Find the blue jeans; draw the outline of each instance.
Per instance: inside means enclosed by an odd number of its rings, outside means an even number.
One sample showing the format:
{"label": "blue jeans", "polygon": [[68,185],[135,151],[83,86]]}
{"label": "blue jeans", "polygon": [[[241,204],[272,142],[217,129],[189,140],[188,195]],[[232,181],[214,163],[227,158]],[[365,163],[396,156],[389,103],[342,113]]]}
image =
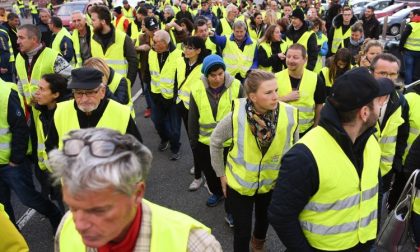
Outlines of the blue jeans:
{"label": "blue jeans", "polygon": [[177,153],[179,150],[181,145],[180,140],[181,121],[181,117],[177,111],[176,104],[171,101],[165,99],[158,94],[153,94],[151,104],[152,114],[151,118],[160,137],[162,142],[169,141],[170,143],[170,148],[172,153]]}
{"label": "blue jeans", "polygon": [[419,51],[415,51],[405,50],[403,55],[405,67],[405,84],[407,85],[413,82],[414,68],[416,63],[419,64],[420,64],[420,53]]}
{"label": "blue jeans", "polygon": [[0,203],[2,203],[12,222],[16,223],[14,212],[11,202],[11,189],[15,192],[20,201],[26,206],[35,210],[48,218],[53,228],[54,234],[59,224],[62,216],[60,211],[52,202],[45,198],[35,189],[32,178],[32,172],[28,164],[28,161],[25,162],[14,167],[7,165],[0,168]]}

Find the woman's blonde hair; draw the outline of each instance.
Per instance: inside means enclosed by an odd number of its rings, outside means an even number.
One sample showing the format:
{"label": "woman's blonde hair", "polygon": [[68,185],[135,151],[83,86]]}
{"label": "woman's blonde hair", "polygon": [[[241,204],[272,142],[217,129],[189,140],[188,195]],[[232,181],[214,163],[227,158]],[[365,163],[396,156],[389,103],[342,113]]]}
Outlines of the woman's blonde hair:
{"label": "woman's blonde hair", "polygon": [[102,72],[103,73],[103,77],[102,77],[104,86],[105,85],[107,85],[110,75],[110,69],[109,67],[103,59],[95,57],[92,57],[85,61],[83,65],[84,67],[88,67],[93,68]]}
{"label": "woman's blonde hair", "polygon": [[275,77],[273,73],[262,70],[257,69],[255,70],[250,71],[244,83],[244,86],[245,92],[247,96],[251,93],[255,93],[258,89],[263,81],[265,81],[275,79]]}
{"label": "woman's blonde hair", "polygon": [[267,26],[274,25],[278,24],[277,23],[277,16],[275,11],[271,10],[267,10],[265,15],[264,22]]}

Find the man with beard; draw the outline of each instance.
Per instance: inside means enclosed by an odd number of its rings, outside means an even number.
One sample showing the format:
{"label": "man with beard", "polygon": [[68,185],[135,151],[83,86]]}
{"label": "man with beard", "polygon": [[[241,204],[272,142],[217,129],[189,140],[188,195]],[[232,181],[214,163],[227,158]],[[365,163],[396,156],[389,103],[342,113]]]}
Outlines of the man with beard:
{"label": "man with beard", "polygon": [[306,57],[307,53],[304,47],[299,44],[293,44],[288,49],[286,55],[286,61],[287,69],[276,73],[276,78],[279,84],[278,88],[279,100],[290,104],[297,107],[299,110],[299,132],[301,137],[313,127],[317,125],[319,120],[320,111],[325,100],[325,84],[316,73],[305,69]]}
{"label": "man with beard", "polygon": [[117,72],[128,78],[133,86],[136,79],[138,63],[136,51],[132,40],[124,33],[115,28],[111,23],[111,15],[109,9],[105,6],[98,5],[91,7],[92,25],[94,29],[94,33],[91,40],[91,53],[92,57],[98,57],[104,59],[110,67],[112,67]]}
{"label": "man with beard", "polygon": [[90,41],[91,39],[92,27],[87,25],[85,15],[80,11],[76,11],[72,13],[72,22],[75,28],[72,34],[72,38],[74,50],[76,57],[76,67],[81,67],[84,61],[91,58]]}
{"label": "man with beard", "polygon": [[51,46],[52,38],[52,33],[50,29],[48,24],[50,20],[51,16],[50,11],[47,9],[40,9],[39,14],[40,21],[37,25],[40,30],[42,34],[41,40],[44,45],[47,46]]}
{"label": "man with beard", "polygon": [[281,172],[272,196],[272,201],[268,211],[268,217],[271,224],[284,245],[291,251],[370,251],[377,235],[378,217],[378,210],[379,168],[381,152],[378,142],[373,135],[383,101],[384,89],[369,72],[366,68],[354,68],[338,78],[333,87],[332,95],[328,98],[322,111],[319,125],[308,133],[283,156],[280,169]]}
{"label": "man with beard", "polygon": [[374,13],[374,9],[372,6],[368,6],[366,9],[362,18],[363,23],[363,27],[365,35],[365,38],[379,39],[380,29],[380,24],[378,20],[376,18]]}
{"label": "man with beard", "polygon": [[74,100],[65,101],[58,104],[48,133],[48,137],[45,143],[47,152],[57,147],[62,148],[64,138],[70,131],[83,128],[100,127],[117,130],[122,134],[130,134],[142,142],[141,136],[135,123],[130,114],[130,108],[126,106],[105,97],[107,86],[102,81],[103,74],[98,70],[91,68],[80,68],[71,71],[72,79],[67,88],[72,89]]}
{"label": "man with beard", "polygon": [[291,24],[286,32],[286,41],[291,44],[297,43],[302,45],[306,50],[308,54],[308,58],[306,68],[311,71],[314,70],[318,57],[318,53],[319,49],[318,48],[316,34],[310,29],[308,24],[305,20],[304,14],[301,9],[297,8],[292,12],[291,20]]}

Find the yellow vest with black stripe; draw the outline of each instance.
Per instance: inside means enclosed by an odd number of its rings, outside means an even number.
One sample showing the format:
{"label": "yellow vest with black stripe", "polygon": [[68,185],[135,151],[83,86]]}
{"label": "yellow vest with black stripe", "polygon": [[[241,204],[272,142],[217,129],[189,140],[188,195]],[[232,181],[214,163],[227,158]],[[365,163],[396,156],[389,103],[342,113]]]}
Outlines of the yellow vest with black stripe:
{"label": "yellow vest with black stripe", "polygon": [[91,51],[92,57],[98,57],[104,59],[108,65],[114,69],[117,72],[121,74],[125,77],[127,76],[128,64],[127,60],[124,56],[124,43],[126,36],[126,34],[114,28],[115,36],[115,42],[106,49],[106,52],[104,52],[101,45],[97,41],[93,39],[93,31],[91,34]]}
{"label": "yellow vest with black stripe", "polygon": [[10,36],[9,36],[8,32],[4,29],[0,27],[0,32],[3,32],[8,38],[8,44],[10,56],[9,58],[9,62],[14,62],[15,60],[13,49],[11,42]]}
{"label": "yellow vest with black stripe", "polygon": [[407,155],[411,147],[411,146],[415,140],[420,134],[420,95],[414,92],[411,92],[404,95],[407,101],[409,108],[409,134],[407,142],[407,146],[403,158],[404,162]]}
{"label": "yellow vest with black stripe", "polygon": [[224,36],[223,35],[227,37],[228,39],[233,32],[231,25],[229,23],[226,18],[222,18],[221,20],[220,18],[220,24],[222,27],[222,34],[221,32],[220,36]]}
{"label": "yellow vest with black stripe", "polygon": [[[79,36],[79,31],[76,29],[74,29],[71,37],[75,54],[76,62],[75,67],[78,68],[82,67],[83,61],[82,57],[81,56],[81,52]],[[93,33],[92,28],[89,24],[87,29],[90,29],[91,34]]]}
{"label": "yellow vest with black stripe", "polygon": [[121,8],[123,16],[130,20],[131,21],[135,20],[134,19],[133,12],[134,11],[132,7],[130,6],[131,7],[127,10],[126,11],[125,7],[122,6],[122,10]]}
{"label": "yellow vest with black stripe", "polygon": [[41,112],[33,107],[32,111],[37,138],[38,144],[37,142],[37,147],[38,165],[41,170],[47,170],[51,172],[50,168],[47,164],[48,156],[45,147],[45,141],[46,139],[43,128],[43,124],[40,118]]}
{"label": "yellow vest with black stripe", "polygon": [[[308,130],[312,126],[314,122],[315,112],[315,107],[314,94],[316,89],[317,81],[317,74],[309,70],[305,69],[298,89],[300,94],[300,98],[295,101],[288,102],[288,104],[295,106],[299,111],[299,132],[303,133]],[[284,96],[288,94],[292,91],[291,81],[289,76],[288,69],[286,69],[278,73],[276,73],[276,77],[278,85],[278,93],[280,97]]]}
{"label": "yellow vest with black stripe", "polygon": [[217,45],[214,43],[208,38],[207,38],[205,42],[206,49],[210,50],[211,52],[211,54],[216,54],[217,52]]}
{"label": "yellow vest with black stripe", "polygon": [[202,64],[200,64],[194,67],[194,68],[187,77],[185,80],[186,65],[185,61],[183,57],[180,58],[178,58],[177,69],[176,71],[177,73],[178,93],[176,102],[177,104],[181,102],[182,101],[186,109],[189,109],[189,107],[191,91],[194,87],[195,86],[202,85],[201,76],[201,70]]}
{"label": "yellow vest with black stripe", "polygon": [[336,53],[340,46],[341,44],[341,48],[344,48],[344,41],[345,39],[350,37],[351,35],[351,31],[350,27],[349,30],[348,28],[345,34],[343,34],[342,30],[342,26],[339,27],[334,29],[334,34],[332,43],[331,48],[331,53]]}
{"label": "yellow vest with black stripe", "polygon": [[412,31],[411,33],[408,37],[406,43],[404,44],[404,48],[409,50],[414,51],[420,52],[420,23],[416,22],[411,22],[408,24],[412,27]]}
{"label": "yellow vest with black stripe", "polygon": [[396,147],[397,138],[398,130],[399,126],[403,124],[404,120],[401,115],[402,113],[402,109],[400,105],[399,108],[390,116],[386,122],[385,126],[381,132],[380,128],[378,123],[376,126],[377,130],[375,134],[379,143],[381,150],[381,160],[380,164],[381,176],[384,176],[389,173],[392,168],[392,166],[394,159]]}
{"label": "yellow vest with black stripe", "polygon": [[[210,137],[218,122],[219,122],[231,111],[232,105],[232,101],[238,97],[241,83],[235,79],[227,89],[223,93],[218,102],[216,118],[214,118],[212,110],[207,93],[206,89],[202,81],[192,89],[191,93],[197,106],[199,113],[199,142],[209,146],[210,144]],[[231,146],[231,139],[222,144],[226,147]]]}
{"label": "yellow vest with black stripe", "polygon": [[[307,31],[302,34],[302,35],[296,43],[300,44],[307,50],[308,50],[307,46],[310,36],[315,32],[311,31]],[[286,40],[290,45],[293,44],[293,40],[291,40],[291,39],[287,37]]]}
{"label": "yellow vest with black stripe", "polygon": [[23,92],[23,95],[27,104],[30,104],[31,100],[38,88],[39,81],[44,74],[54,73],[54,64],[58,56],[58,52],[46,47],[37,58],[35,63],[32,62],[32,69],[31,78],[29,81],[27,73],[28,71],[26,67],[25,60],[20,53],[18,55],[16,59],[16,68],[17,74],[19,78],[21,86],[19,86],[19,92]]}
{"label": "yellow vest with black stripe", "polygon": [[242,195],[251,196],[270,192],[275,186],[278,176],[282,156],[289,150],[293,143],[293,135],[297,127],[297,109],[285,103],[279,102],[279,109],[276,129],[276,133],[266,153],[262,155],[255,136],[252,133],[248,123],[245,108],[246,98],[234,100],[232,116],[233,132],[233,146],[228,154],[226,167],[225,171],[229,187],[230,187]]}
{"label": "yellow vest with black stripe", "polygon": [[[322,56],[318,54],[317,62],[316,63],[315,67],[313,71],[319,74],[322,68],[323,68],[322,61]],[[328,41],[328,37],[323,34],[322,34],[320,39],[318,36],[316,36],[317,40],[317,46],[321,48],[324,43]]]}
{"label": "yellow vest with black stripe", "polygon": [[[211,234],[211,229],[187,215],[158,205],[142,199],[142,204],[149,206],[151,213],[151,219],[150,252],[177,251],[188,251],[188,245],[190,232],[194,229],[202,229]],[[72,214],[70,212],[63,217],[61,230],[59,230],[59,248],[60,252],[80,252],[91,251],[86,248],[78,231],[76,230]],[[136,240],[140,240],[138,236]]]}
{"label": "yellow vest with black stripe", "polygon": [[252,39],[252,44],[246,44],[243,51],[240,49],[235,41],[230,40],[230,34],[229,37],[226,37],[226,45],[223,51],[223,58],[225,62],[226,67],[226,71],[232,76],[234,76],[239,73],[241,77],[245,78],[247,73],[250,69],[253,64],[254,57],[257,44]]}
{"label": "yellow vest with black stripe", "polygon": [[130,22],[130,20],[123,15],[124,16],[122,16],[118,19],[118,23],[117,24],[117,19],[116,17],[113,21],[113,24],[116,30],[118,30],[124,33],[125,33],[124,24],[126,19],[127,20]]}
{"label": "yellow vest with black stripe", "polygon": [[169,99],[173,98],[175,74],[177,63],[178,58],[182,57],[182,51],[178,49],[173,50],[175,51],[170,52],[161,70],[160,69],[159,65],[157,52],[153,50],[150,51],[148,60],[149,64],[149,68],[151,77],[151,92],[157,94],[161,94],[165,99]]}
{"label": "yellow vest with black stripe", "polygon": [[128,103],[126,104],[122,104],[127,106],[130,108],[131,114],[132,117],[135,118],[135,114],[134,107],[132,99],[131,86],[128,79],[122,76],[121,74],[114,72],[114,74],[113,78],[109,84],[108,86],[110,91],[113,93],[116,91],[123,77],[125,79],[127,83],[127,89]]}
{"label": "yellow vest with black stripe", "polygon": [[[56,35],[53,41],[52,42],[51,48],[55,51],[61,54],[61,50],[60,47],[62,41],[64,37],[66,37],[70,39],[72,39],[72,38],[71,34],[67,31],[67,29],[63,27]],[[73,58],[71,64],[74,64],[74,60]]]}
{"label": "yellow vest with black stripe", "polygon": [[[59,140],[58,144],[60,149],[62,148],[63,144],[63,140],[70,131],[80,129],[80,125],[78,119],[77,112],[75,108],[75,100],[68,100],[70,101],[61,102],[57,104],[57,108],[54,115],[54,122],[58,134]],[[125,134],[129,122],[130,116],[130,109],[126,106],[112,100],[109,100],[107,105],[99,121],[95,127],[98,128],[107,128],[112,129],[118,131],[122,134]]]}
{"label": "yellow vest with black stripe", "polygon": [[364,149],[363,156],[363,170],[360,178],[355,167],[333,137],[322,127],[318,126],[307,133],[298,143],[303,144],[310,150],[316,162],[319,176],[319,189],[310,199],[299,216],[300,225],[310,246],[320,250],[335,251],[350,249],[360,243],[365,243],[376,238],[378,219],[378,175],[381,150],[374,136],[370,136]]}
{"label": "yellow vest with black stripe", "polygon": [[[267,58],[270,58],[272,55],[271,43],[265,42],[263,42],[258,45],[263,48],[265,51],[267,55]],[[287,50],[289,45],[288,44],[286,41],[283,41],[280,45],[280,52],[285,54]],[[272,67],[265,67],[261,65],[259,65],[259,69],[266,70],[264,71],[272,72]],[[283,66],[282,69],[283,71]]]}

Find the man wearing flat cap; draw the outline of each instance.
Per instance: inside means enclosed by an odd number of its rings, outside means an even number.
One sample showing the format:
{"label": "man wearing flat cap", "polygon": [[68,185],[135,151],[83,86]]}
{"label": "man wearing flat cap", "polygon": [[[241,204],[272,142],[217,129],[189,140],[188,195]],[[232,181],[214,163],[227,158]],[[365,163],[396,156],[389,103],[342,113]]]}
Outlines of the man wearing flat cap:
{"label": "man wearing flat cap", "polygon": [[282,158],[279,178],[272,196],[272,200],[268,213],[269,220],[281,240],[290,251],[370,251],[376,238],[378,222],[378,194],[380,174],[379,167],[381,152],[379,145],[373,134],[380,112],[384,97],[388,91],[365,68],[355,68],[342,75],[337,79],[321,113],[319,125],[311,130],[295,145]]}
{"label": "man wearing flat cap", "polygon": [[72,71],[72,79],[68,86],[72,91],[74,96],[74,100],[58,103],[52,124],[49,130],[48,137],[45,143],[47,152],[56,147],[62,148],[63,142],[63,138],[72,130],[76,130],[82,128],[100,127],[113,129],[118,131],[123,134],[130,134],[142,141],[141,135],[135,123],[130,114],[130,108],[126,106],[109,99],[105,98],[106,91],[106,87],[102,82],[102,78],[103,74],[98,70],[91,68],[80,68]]}

